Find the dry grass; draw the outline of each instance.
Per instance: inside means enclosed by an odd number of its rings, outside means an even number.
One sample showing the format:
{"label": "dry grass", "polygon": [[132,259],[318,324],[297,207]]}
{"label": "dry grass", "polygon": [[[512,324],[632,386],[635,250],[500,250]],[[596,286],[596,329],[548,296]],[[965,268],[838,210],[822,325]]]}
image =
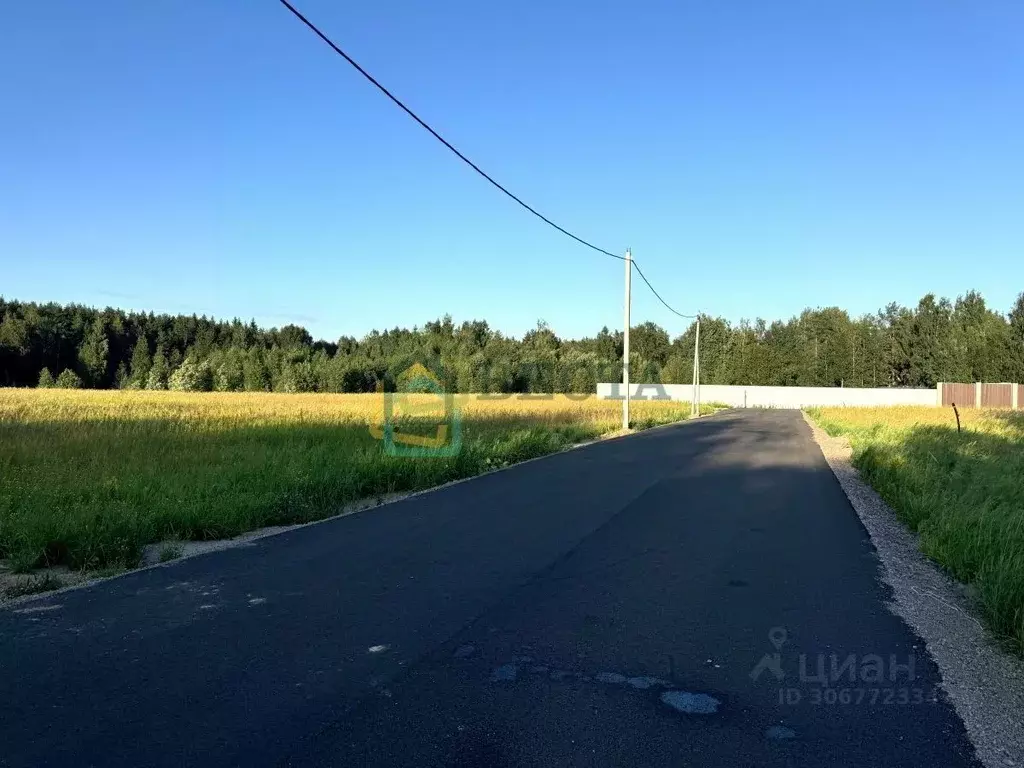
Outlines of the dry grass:
{"label": "dry grass", "polygon": [[[462,428],[462,448],[452,456],[405,458],[388,455],[369,430],[383,419],[381,395],[185,393],[134,391],[0,390],[0,556],[19,572],[61,563],[76,568],[135,567],[145,544],[168,539],[208,539],[229,537],[258,527],[304,522],[328,516],[354,500],[429,487],[550,452],[611,432],[620,426],[620,403],[561,395],[544,398],[457,396]],[[685,419],[690,411],[687,403],[641,402],[633,406],[635,428]],[[396,422],[402,433],[430,433],[438,421],[421,409],[436,398],[413,397],[421,412],[416,416],[399,413]]]}
{"label": "dry grass", "polygon": [[919,533],[923,551],[973,590],[992,628],[1024,651],[1024,412],[965,409],[960,412],[963,433],[958,433],[952,408],[897,407],[889,408],[811,408],[811,415],[831,434],[845,434],[851,439],[856,467],[910,527]]}

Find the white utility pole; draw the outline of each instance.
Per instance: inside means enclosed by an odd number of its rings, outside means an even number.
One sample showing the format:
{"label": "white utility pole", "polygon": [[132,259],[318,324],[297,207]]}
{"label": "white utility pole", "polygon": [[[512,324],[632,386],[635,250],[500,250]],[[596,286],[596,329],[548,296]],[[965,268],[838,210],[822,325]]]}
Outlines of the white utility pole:
{"label": "white utility pole", "polygon": [[700,401],[699,392],[699,345],[700,317],[698,313],[696,324],[696,331],[693,370],[693,391],[691,401],[691,416],[699,416],[699,405]]}
{"label": "white utility pole", "polygon": [[623,365],[623,386],[625,391],[624,395],[622,415],[623,419],[622,428],[628,430],[630,422],[629,406],[630,396],[630,387],[629,368],[630,346],[629,342],[630,326],[631,282],[631,269],[632,265],[630,249],[627,249],[625,259],[625,291]]}
{"label": "white utility pole", "polygon": [[699,349],[700,316],[698,312],[697,325],[696,349],[697,355],[697,371],[698,375],[697,382],[697,416],[700,417],[700,408],[702,400],[701,387],[701,382]]}

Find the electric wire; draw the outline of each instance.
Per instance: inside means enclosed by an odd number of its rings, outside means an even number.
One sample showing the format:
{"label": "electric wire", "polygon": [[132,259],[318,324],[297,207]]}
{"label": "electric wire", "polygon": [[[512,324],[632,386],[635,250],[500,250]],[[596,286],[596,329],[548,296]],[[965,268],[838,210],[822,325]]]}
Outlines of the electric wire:
{"label": "electric wire", "polygon": [[643,273],[638,263],[633,260],[633,265],[639,275],[657,299],[672,313],[682,318],[689,319],[698,319],[700,315],[691,315],[680,313],[667,303],[655,289],[651,283]]}
{"label": "electric wire", "polygon": [[342,57],[370,82],[413,119],[465,163],[494,186],[525,209],[552,227],[581,244],[601,254],[620,260],[626,260],[624,257],[601,248],[570,232],[539,212],[507,189],[484,171],[422,119],[384,86],[286,0],[279,0],[283,5],[338,54]]}
{"label": "electric wire", "polygon": [[[292,14],[395,104],[466,164],[491,184],[526,210],[558,231],[579,243],[597,252],[615,259],[625,261],[625,257],[599,247],[574,234],[542,214],[510,191],[483,170],[421,118],[343,50],[287,0],[279,0]],[[663,299],[644,274],[635,260],[630,259],[638,274],[659,301],[673,314],[686,319],[696,319],[698,315],[688,315],[677,311]]]}

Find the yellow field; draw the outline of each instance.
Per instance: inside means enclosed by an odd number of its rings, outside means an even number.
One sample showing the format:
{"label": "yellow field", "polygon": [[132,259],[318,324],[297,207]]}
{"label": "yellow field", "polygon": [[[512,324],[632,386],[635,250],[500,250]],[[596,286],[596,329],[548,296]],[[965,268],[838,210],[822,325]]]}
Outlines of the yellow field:
{"label": "yellow field", "polygon": [[[399,455],[384,449],[382,395],[341,394],[183,393],[142,391],[0,390],[0,555],[19,571],[61,563],[74,567],[135,566],[145,544],[167,538],[220,538],[267,525],[300,522],[326,517],[353,500],[424,488],[553,451],[619,429],[621,406],[618,402],[571,396],[456,396],[458,422],[439,427],[446,416],[438,398],[421,394],[396,401],[389,438]],[[640,428],[687,418],[689,403],[640,402],[633,405],[633,426]]]}
{"label": "yellow field", "polygon": [[[383,418],[383,400],[380,394],[183,393],[162,391],[64,390],[56,389],[0,389],[0,422],[54,422],[137,421],[157,419],[193,424],[198,426],[320,423],[379,424]],[[494,419],[534,424],[548,423],[562,425],[575,422],[600,427],[603,431],[621,426],[621,402],[599,399],[592,395],[484,395],[468,394],[453,396],[463,418],[468,421]],[[637,400],[631,404],[631,415],[636,419],[657,419],[667,414],[689,413],[689,404]],[[400,395],[403,400],[431,406],[439,413],[441,400],[433,395]]]}
{"label": "yellow field", "polygon": [[898,407],[890,408],[811,408],[811,414],[829,433],[849,435],[854,451],[854,461],[863,475],[909,526],[920,533],[922,550],[973,589],[992,627],[1024,651],[1024,412],[964,409],[959,412],[963,431],[958,433],[952,408]]}
{"label": "yellow field", "polygon": [[[932,426],[948,428],[956,431],[956,418],[952,408],[943,408],[924,406],[897,406],[893,407],[831,407],[814,409],[814,413],[826,421],[842,424],[848,430],[877,429],[906,430],[918,426]],[[1005,410],[961,408],[959,412],[962,429],[986,433],[1009,434],[1024,428],[1024,412],[1015,413]]]}

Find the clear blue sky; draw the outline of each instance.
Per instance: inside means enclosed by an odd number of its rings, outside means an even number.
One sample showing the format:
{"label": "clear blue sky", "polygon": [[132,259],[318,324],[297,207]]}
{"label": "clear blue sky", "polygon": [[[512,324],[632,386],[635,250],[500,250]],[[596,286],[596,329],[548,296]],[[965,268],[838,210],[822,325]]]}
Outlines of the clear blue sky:
{"label": "clear blue sky", "polygon": [[[1005,1],[902,0],[681,2],[552,0],[506,4],[467,0],[388,2],[295,1],[302,11],[464,152],[544,213],[610,251],[629,247],[664,296],[682,310],[770,320],[832,303],[862,314],[893,300],[911,304],[928,291],[952,297],[974,287],[1002,312],[1024,285],[1024,3]],[[622,264],[576,245],[522,211],[467,169],[345,64],[274,0],[53,0],[10,4],[1,12],[0,291],[4,297],[249,318],[270,326],[298,322],[322,338],[418,324],[450,312],[457,321],[481,317],[502,331],[520,334],[542,317],[567,337],[622,326]],[[676,334],[684,328],[634,280],[634,321],[654,320]]]}

